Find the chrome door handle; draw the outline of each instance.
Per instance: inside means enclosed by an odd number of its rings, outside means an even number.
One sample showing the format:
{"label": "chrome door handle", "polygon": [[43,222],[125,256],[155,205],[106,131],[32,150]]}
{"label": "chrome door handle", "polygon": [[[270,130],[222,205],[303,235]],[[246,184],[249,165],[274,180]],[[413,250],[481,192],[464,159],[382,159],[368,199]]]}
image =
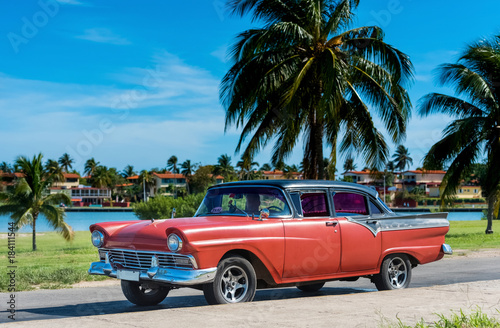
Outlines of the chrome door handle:
{"label": "chrome door handle", "polygon": [[334,221],[333,222],[331,221],[327,222],[326,221],[326,226],[330,226],[335,227],[337,226],[338,222]]}

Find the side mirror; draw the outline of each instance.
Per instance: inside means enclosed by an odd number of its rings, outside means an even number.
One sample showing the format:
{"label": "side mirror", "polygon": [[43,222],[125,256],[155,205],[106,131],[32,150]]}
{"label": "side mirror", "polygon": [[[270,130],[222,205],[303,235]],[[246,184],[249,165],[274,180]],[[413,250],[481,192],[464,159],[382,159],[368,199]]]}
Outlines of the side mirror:
{"label": "side mirror", "polygon": [[270,214],[269,209],[265,208],[260,211],[259,220],[263,220],[268,219],[269,215]]}

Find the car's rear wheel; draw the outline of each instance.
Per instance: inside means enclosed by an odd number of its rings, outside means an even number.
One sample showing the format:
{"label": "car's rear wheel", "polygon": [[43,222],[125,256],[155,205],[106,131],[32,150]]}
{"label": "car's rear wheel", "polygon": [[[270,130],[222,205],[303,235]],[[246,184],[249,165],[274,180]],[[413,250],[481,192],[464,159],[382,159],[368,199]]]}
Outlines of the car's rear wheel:
{"label": "car's rear wheel", "polygon": [[307,285],[297,286],[298,289],[305,292],[314,292],[318,291],[323,287],[325,283],[323,282],[319,283],[311,284]]}
{"label": "car's rear wheel", "polygon": [[233,256],[223,259],[219,263],[216,276],[213,282],[203,286],[204,296],[209,304],[219,304],[234,303],[249,302],[253,300],[256,290],[256,275],[253,267],[249,261],[242,257],[238,256]]}
{"label": "car's rear wheel", "polygon": [[163,301],[167,296],[170,290],[169,288],[147,288],[147,286],[143,286],[141,283],[132,281],[121,280],[121,285],[122,291],[125,296],[131,303],[142,306],[146,306],[155,305]]}
{"label": "car's rear wheel", "polygon": [[405,288],[410,284],[411,278],[411,263],[407,255],[401,254],[394,254],[386,257],[382,263],[380,274],[374,276],[373,280],[378,290],[386,290],[401,289]]}

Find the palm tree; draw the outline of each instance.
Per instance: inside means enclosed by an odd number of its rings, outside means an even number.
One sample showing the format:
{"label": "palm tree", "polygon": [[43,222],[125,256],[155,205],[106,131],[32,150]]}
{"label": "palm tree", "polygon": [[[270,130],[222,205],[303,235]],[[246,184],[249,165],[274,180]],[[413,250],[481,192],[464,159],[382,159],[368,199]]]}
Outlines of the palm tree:
{"label": "palm tree", "polygon": [[192,175],[193,175],[195,170],[198,165],[196,164],[192,164],[190,160],[188,159],[181,164],[181,169],[180,173],[186,178],[186,190],[188,195],[190,193],[189,184],[189,180]]}
{"label": "palm tree", "polygon": [[48,159],[45,165],[45,170],[47,174],[53,177],[53,182],[63,182],[64,180],[64,175],[63,168],[59,165],[58,161]]}
{"label": "palm tree", "polygon": [[146,189],[148,189],[149,191],[150,187],[154,184],[154,178],[152,174],[147,170],[142,170],[139,176],[139,180],[142,186],[143,192],[143,201],[146,202],[147,200]]}
{"label": "palm tree", "polygon": [[100,165],[95,168],[95,172],[92,176],[92,187],[97,188],[107,188],[113,185],[113,175],[111,171],[105,166]]}
{"label": "palm tree", "polygon": [[87,160],[84,167],[84,173],[86,176],[90,176],[92,177],[95,173],[96,170],[100,163],[101,162],[96,162],[94,158],[91,158]]}
{"label": "palm tree", "polygon": [[6,162],[5,161],[1,163],[0,164],[0,171],[4,172],[5,173],[11,173],[13,172],[13,168]]}
{"label": "palm tree", "polygon": [[178,162],[178,158],[174,155],[169,158],[167,162],[167,169],[171,171],[171,172],[175,174],[175,173],[179,173],[179,170],[177,166]]}
{"label": "palm tree", "polygon": [[136,173],[133,166],[131,165],[127,165],[124,169],[121,174],[124,178],[131,177],[136,175]]}
{"label": "palm tree", "polygon": [[250,178],[255,169],[255,166],[259,167],[259,163],[254,161],[248,160],[244,158],[241,159],[241,160],[237,162],[236,167],[240,168],[239,175],[240,180],[250,180]]}
{"label": "palm tree", "polygon": [[234,168],[231,164],[231,157],[226,154],[222,154],[218,159],[218,164],[214,166],[214,169],[213,174],[215,175],[219,175],[223,176],[225,181],[230,181],[230,179],[234,174]]}
{"label": "palm tree", "polygon": [[401,170],[399,171],[404,171],[408,166],[408,168],[413,164],[413,160],[410,156],[409,152],[407,147],[406,149],[403,145],[399,145],[396,150],[393,156],[393,160],[395,163],[395,168]]}
{"label": "palm tree", "polygon": [[241,16],[252,14],[254,20],[263,20],[264,27],[245,31],[240,34],[232,48],[233,65],[221,82],[220,98],[226,110],[226,130],[233,124],[243,128],[236,150],[240,152],[247,137],[251,136],[243,153],[243,157],[251,159],[260,148],[275,140],[272,158],[272,163],[278,163],[291,154],[300,136],[304,136],[305,141],[303,163],[305,177],[311,179],[322,179],[324,175],[323,147],[325,142],[331,147],[330,162],[335,167],[339,134],[343,136],[339,151],[343,154],[359,149],[370,166],[382,166],[388,156],[388,147],[382,134],[375,126],[372,115],[378,115],[393,142],[400,142],[404,137],[411,108],[411,104],[405,88],[413,79],[413,67],[407,55],[384,42],[384,33],[379,27],[371,26],[344,30],[352,22],[359,0],[228,0],[228,7],[231,12]]}
{"label": "palm tree", "polygon": [[261,168],[258,170],[263,171],[271,171],[272,169],[271,165],[267,163],[266,163],[264,164],[263,164]]}
{"label": "palm tree", "polygon": [[0,215],[9,214],[18,230],[26,225],[31,225],[33,233],[32,242],[32,247],[33,251],[37,251],[36,238],[36,224],[40,214],[43,216],[55,230],[59,231],[63,236],[68,241],[73,239],[74,234],[71,227],[65,221],[65,213],[62,208],[55,206],[60,203],[71,204],[71,200],[66,194],[62,193],[52,194],[47,196],[46,191],[51,185],[53,176],[45,174],[42,162],[44,156],[40,153],[31,160],[25,157],[18,157],[15,162],[21,169],[25,176],[17,183],[13,192],[9,193],[0,193],[0,198],[4,203],[0,207]]}
{"label": "palm tree", "polygon": [[419,110],[421,116],[427,116],[433,113],[440,113],[456,118],[444,130],[443,138],[431,147],[424,159],[424,167],[442,167],[447,163],[449,166],[442,183],[443,190],[441,197],[442,203],[446,204],[449,198],[453,196],[464,177],[483,156],[487,158],[485,175],[482,183],[482,188],[487,198],[488,208],[486,234],[492,233],[492,221],[494,216],[498,216],[498,209],[500,205],[500,171],[497,166],[500,160],[500,34],[490,39],[472,43],[464,50],[456,63],[449,63],[441,65],[438,70],[438,81],[440,85],[455,88],[456,97],[438,93],[429,93],[421,99]]}
{"label": "palm tree", "polygon": [[74,161],[70,156],[68,153],[64,153],[59,159],[59,161],[58,161],[62,168],[63,168],[64,172],[69,172],[69,169],[71,169],[74,162]]}
{"label": "palm tree", "polygon": [[343,168],[345,172],[354,171],[356,168],[356,163],[355,165],[354,160],[350,154],[346,159],[344,163]]}

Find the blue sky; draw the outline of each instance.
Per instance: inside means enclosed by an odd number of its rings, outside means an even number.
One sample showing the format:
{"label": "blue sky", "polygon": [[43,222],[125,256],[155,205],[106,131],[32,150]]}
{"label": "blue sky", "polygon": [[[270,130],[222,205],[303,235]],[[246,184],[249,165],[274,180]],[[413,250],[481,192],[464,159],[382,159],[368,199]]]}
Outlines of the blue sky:
{"label": "blue sky", "polygon": [[[170,155],[204,164],[213,164],[221,154],[228,153],[235,164],[239,157],[233,153],[239,134],[234,128],[224,133],[224,111],[218,101],[218,88],[220,80],[230,65],[225,56],[226,50],[239,32],[259,24],[246,19],[228,16],[223,10],[224,0],[142,1],[39,0],[3,2],[0,17],[0,144],[0,161],[12,162],[18,154],[30,156],[41,151],[46,158],[58,158],[67,151],[76,161],[75,168],[81,171],[86,160],[91,157],[105,165],[122,169],[129,163],[139,170],[165,166]],[[416,78],[410,93],[414,106],[422,95],[432,91],[451,92],[435,87],[432,70],[441,63],[454,61],[466,43],[500,33],[500,1],[484,0],[474,4],[469,1],[445,0],[430,2],[411,0],[361,0],[355,25],[380,25],[386,33],[386,41],[410,55],[416,69]],[[406,143],[414,160],[414,168],[421,165],[421,160],[430,146],[440,138],[442,130],[450,118],[438,115],[422,119],[415,112],[408,128]],[[296,165],[301,161],[302,149],[300,145],[287,162]],[[270,160],[270,147],[263,150],[256,159],[262,165]],[[337,164],[340,172],[343,161],[342,157]],[[358,169],[365,165],[358,159]]]}

